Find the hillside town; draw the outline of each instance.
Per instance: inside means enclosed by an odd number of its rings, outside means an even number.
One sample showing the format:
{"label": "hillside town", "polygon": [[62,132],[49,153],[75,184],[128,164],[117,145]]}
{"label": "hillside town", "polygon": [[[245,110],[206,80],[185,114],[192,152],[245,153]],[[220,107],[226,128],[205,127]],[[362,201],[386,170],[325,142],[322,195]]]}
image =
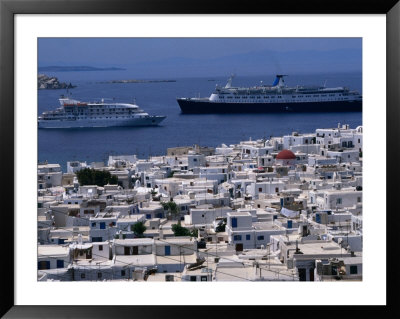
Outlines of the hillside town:
{"label": "hillside town", "polygon": [[361,126],[354,128],[339,123],[336,128],[322,128],[306,134],[295,132],[279,137],[242,141],[238,144],[209,147],[199,145],[169,148],[166,155],[140,159],[135,155],[110,155],[107,163],[97,162],[90,163],[75,161],[67,162],[65,173],[57,163],[38,163],[38,253],[38,281],[304,281],[362,281],[362,158],[363,130]]}

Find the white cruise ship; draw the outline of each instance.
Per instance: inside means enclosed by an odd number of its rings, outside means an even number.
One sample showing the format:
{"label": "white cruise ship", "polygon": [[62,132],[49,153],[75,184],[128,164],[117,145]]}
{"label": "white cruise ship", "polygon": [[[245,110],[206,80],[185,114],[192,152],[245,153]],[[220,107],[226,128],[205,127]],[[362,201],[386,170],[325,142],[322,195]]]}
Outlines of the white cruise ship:
{"label": "white cruise ship", "polygon": [[106,103],[103,98],[100,102],[83,102],[62,96],[59,100],[61,106],[55,110],[43,112],[38,118],[38,128],[72,128],[95,127],[136,126],[153,126],[157,125],[167,117],[165,116],[151,116],[138,107],[136,104],[122,103]]}

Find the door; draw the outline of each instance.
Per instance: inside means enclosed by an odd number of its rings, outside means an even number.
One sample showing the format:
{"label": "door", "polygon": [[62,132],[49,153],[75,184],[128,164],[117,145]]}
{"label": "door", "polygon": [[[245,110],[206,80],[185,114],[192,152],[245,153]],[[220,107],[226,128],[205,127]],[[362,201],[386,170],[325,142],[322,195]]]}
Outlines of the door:
{"label": "door", "polygon": [[124,247],[124,255],[130,255],[130,247]]}
{"label": "door", "polygon": [[232,228],[236,228],[237,226],[237,218],[232,218],[231,221]]}
{"label": "door", "polygon": [[132,249],[132,255],[138,255],[138,246],[133,246]]}
{"label": "door", "polygon": [[304,268],[300,268],[298,269],[299,277],[299,281],[306,281],[306,269]]}
{"label": "door", "polygon": [[165,246],[165,256],[167,256],[171,255],[171,251],[170,246]]}
{"label": "door", "polygon": [[238,243],[237,245],[236,243],[236,251],[243,251],[243,244],[242,243]]}
{"label": "door", "polygon": [[310,267],[309,272],[310,281],[314,281],[314,270],[315,269],[311,268]]}

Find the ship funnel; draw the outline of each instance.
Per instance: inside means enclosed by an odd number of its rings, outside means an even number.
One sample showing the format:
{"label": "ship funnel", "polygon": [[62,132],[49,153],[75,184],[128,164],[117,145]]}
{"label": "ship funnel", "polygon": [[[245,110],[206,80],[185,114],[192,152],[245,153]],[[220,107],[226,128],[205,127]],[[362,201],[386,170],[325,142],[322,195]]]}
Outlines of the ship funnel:
{"label": "ship funnel", "polygon": [[283,77],[288,76],[286,75],[276,75],[276,77],[272,85],[272,86],[283,87],[284,85],[284,81]]}
{"label": "ship funnel", "polygon": [[235,74],[231,74],[230,78],[228,80],[226,86],[225,84],[225,88],[231,88],[232,86],[232,81],[235,76]]}

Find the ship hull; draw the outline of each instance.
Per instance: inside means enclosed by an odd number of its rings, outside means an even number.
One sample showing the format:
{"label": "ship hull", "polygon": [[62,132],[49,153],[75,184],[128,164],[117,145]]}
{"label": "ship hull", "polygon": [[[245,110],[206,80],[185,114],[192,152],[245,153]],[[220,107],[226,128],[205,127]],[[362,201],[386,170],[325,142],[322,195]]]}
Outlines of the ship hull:
{"label": "ship hull", "polygon": [[179,105],[183,114],[217,114],[240,113],[281,113],[324,112],[362,112],[362,101],[337,101],[315,102],[283,103],[232,103],[210,102],[206,100],[176,99]]}
{"label": "ship hull", "polygon": [[161,123],[166,117],[164,116],[153,116],[145,118],[121,119],[120,120],[114,119],[97,119],[75,120],[38,120],[38,128],[44,128],[48,129],[53,128],[81,128],[116,127],[124,127],[151,126],[155,126]]}

